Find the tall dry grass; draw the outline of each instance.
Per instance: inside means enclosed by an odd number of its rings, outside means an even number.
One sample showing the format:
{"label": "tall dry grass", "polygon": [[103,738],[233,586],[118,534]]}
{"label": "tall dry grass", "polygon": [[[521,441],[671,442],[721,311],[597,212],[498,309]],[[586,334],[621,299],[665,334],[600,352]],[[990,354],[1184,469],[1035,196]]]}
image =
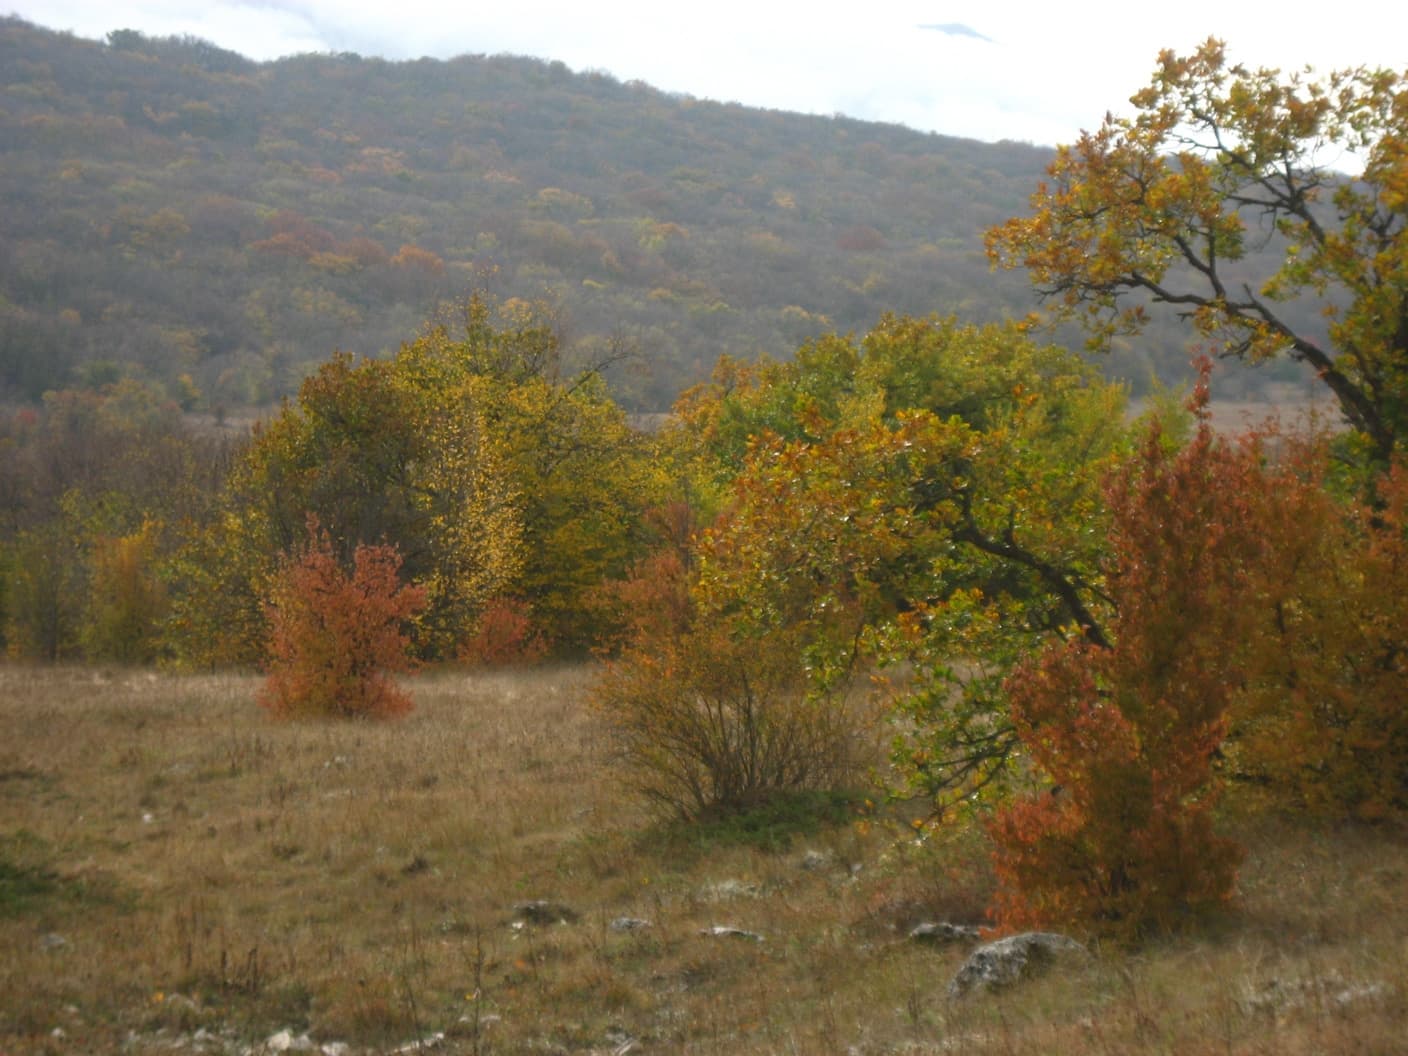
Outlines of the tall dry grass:
{"label": "tall dry grass", "polygon": [[[437,1051],[706,1053],[1075,1052],[1283,1053],[1408,1051],[1408,841],[1399,827],[1343,828],[1254,814],[1228,820],[1251,850],[1238,904],[1222,919],[1134,952],[1106,950],[1075,974],[1052,976],[1003,995],[949,1003],[943,989],[964,954],[910,944],[905,930],[922,919],[974,920],[989,894],[984,848],[974,832],[938,835],[921,848],[881,811],[812,800],[746,823],[662,829],[608,781],[605,740],[584,702],[591,671],[574,668],[507,674],[427,674],[411,683],[417,710],[399,723],[272,722],[254,706],[257,679],[229,676],[176,678],[138,672],[0,667],[0,1053],[243,1052],[282,1029],[376,1053],[443,1032]],[[545,898],[573,911],[571,923],[536,925],[515,921],[515,904]],[[716,924],[759,932],[764,941],[701,935]],[[618,932],[610,922],[629,915],[651,926]]]}

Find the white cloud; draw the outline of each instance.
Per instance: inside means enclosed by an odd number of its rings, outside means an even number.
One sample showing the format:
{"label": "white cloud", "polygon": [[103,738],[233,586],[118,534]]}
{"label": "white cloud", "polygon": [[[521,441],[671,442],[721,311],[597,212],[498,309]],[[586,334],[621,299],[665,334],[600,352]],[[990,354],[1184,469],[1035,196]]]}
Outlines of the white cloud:
{"label": "white cloud", "polygon": [[[114,28],[132,28],[158,35],[189,33],[260,60],[306,51],[353,51],[393,58],[508,52],[561,60],[575,69],[605,69],[624,79],[640,79],[667,90],[767,107],[827,114],[838,112],[986,140],[1017,139],[1041,143],[1065,142],[1098,123],[1106,110],[1127,110],[1127,97],[1144,85],[1162,47],[1186,53],[1211,34],[1224,38],[1235,61],[1295,69],[1309,63],[1322,70],[1357,64],[1402,66],[1401,41],[1408,37],[1408,7],[1381,7],[1377,26],[1322,17],[1311,27],[1265,16],[1265,8],[1190,0],[1156,21],[1109,0],[1073,5],[1039,5],[1007,0],[960,5],[946,0],[876,0],[867,6],[779,5],[720,0],[711,5],[534,0],[490,5],[470,0],[243,0],[10,0],[17,15],[40,24],[99,39]],[[978,36],[934,32],[921,26],[966,25]]]}

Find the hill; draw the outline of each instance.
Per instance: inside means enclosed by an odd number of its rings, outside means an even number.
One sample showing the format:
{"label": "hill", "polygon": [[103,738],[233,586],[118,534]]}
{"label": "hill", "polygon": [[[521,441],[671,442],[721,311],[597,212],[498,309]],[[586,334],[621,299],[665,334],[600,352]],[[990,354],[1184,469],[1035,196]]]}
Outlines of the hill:
{"label": "hill", "polygon": [[[1022,276],[990,273],[980,242],[984,228],[1024,209],[1051,151],[1015,142],[988,144],[849,119],[806,116],[702,101],[531,58],[480,55],[396,63],[350,55],[306,55],[260,64],[196,39],[155,39],[124,29],[100,44],[10,19],[0,23],[0,398],[34,400],[47,389],[101,382],[133,369],[169,383],[189,406],[266,405],[292,390],[311,365],[338,349],[375,356],[410,338],[438,304],[480,287],[503,297],[545,298],[557,306],[583,360],[602,359],[607,346],[635,349],[639,358],[612,379],[619,398],[633,410],[664,410],[681,388],[704,378],[720,354],[783,356],[819,332],[869,329],[884,310],[990,320],[1036,307]],[[1112,361],[1112,369],[1141,383],[1156,364],[1165,375],[1183,369],[1182,331],[1172,328]]]}

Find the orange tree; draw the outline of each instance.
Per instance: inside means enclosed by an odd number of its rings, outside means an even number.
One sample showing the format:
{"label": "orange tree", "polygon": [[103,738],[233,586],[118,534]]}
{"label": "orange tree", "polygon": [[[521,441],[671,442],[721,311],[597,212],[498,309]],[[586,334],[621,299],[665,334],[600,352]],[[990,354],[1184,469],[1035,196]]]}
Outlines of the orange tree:
{"label": "orange tree", "polygon": [[[988,253],[997,265],[1025,268],[1058,317],[1082,320],[1096,347],[1147,325],[1149,303],[1174,309],[1222,352],[1256,361],[1283,354],[1307,364],[1333,393],[1347,420],[1364,439],[1371,459],[1386,465],[1408,420],[1408,90],[1403,74],[1356,67],[1316,80],[1228,63],[1223,43],[1211,38],[1189,57],[1163,52],[1150,85],[1133,97],[1134,117],[1107,116],[1099,129],[1060,149],[1033,201],[1033,215],[1010,220],[987,233]],[[1250,248],[1279,247],[1281,264],[1267,275],[1250,275],[1244,259]],[[1328,328],[1292,323],[1297,301],[1311,300],[1328,318]],[[1355,164],[1352,175],[1329,166]]]}
{"label": "orange tree", "polygon": [[1233,716],[1233,737],[1225,752],[1230,769],[1299,809],[1372,818],[1408,811],[1408,647],[1408,471],[1399,459],[1377,480],[1371,500],[1335,498],[1327,446],[1281,437],[1275,493],[1257,519],[1268,558],[1253,596],[1259,599],[1258,621]]}
{"label": "orange tree", "polygon": [[1205,415],[1206,387],[1199,389],[1200,428],[1187,446],[1171,445],[1152,428],[1138,454],[1112,475],[1107,491],[1111,519],[1105,581],[1112,609],[1104,645],[1089,639],[1050,643],[1017,666],[1004,684],[1012,720],[1044,788],[1002,806],[990,824],[1001,886],[994,910],[1008,928],[1072,922],[1131,933],[1149,926],[1166,928],[1230,897],[1239,850],[1213,831],[1213,810],[1226,777],[1248,781],[1283,804],[1375,818],[1408,808],[1408,723],[1402,705],[1408,672],[1403,640],[1408,476],[1397,463],[1381,478],[1373,501],[1336,498],[1325,438],[1262,431],[1231,442],[1214,437]]}

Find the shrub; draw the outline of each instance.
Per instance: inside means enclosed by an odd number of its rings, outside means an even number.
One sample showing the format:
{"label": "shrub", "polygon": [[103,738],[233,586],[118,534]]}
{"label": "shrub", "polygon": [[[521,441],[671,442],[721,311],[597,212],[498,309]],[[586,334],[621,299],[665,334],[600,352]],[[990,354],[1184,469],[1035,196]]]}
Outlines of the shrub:
{"label": "shrub", "polygon": [[462,644],[457,652],[457,658],[463,663],[473,666],[502,666],[514,664],[530,664],[541,659],[548,651],[548,643],[534,629],[529,604],[521,599],[501,597],[491,600],[482,612],[474,635]]}
{"label": "shrub", "polygon": [[1375,818],[1408,810],[1408,639],[1408,469],[1397,464],[1376,481],[1374,498],[1343,505],[1325,489],[1326,459],[1324,449],[1306,448],[1287,453],[1299,472],[1280,486],[1273,517],[1263,523],[1272,554],[1256,594],[1264,598],[1262,618],[1236,711],[1230,755],[1237,771],[1298,808]]}
{"label": "shrub", "polygon": [[409,697],[395,687],[387,674],[412,668],[408,641],[401,624],[426,607],[426,592],[422,587],[401,585],[398,576],[401,560],[394,546],[357,546],[350,577],[336,560],[329,535],[310,516],[306,549],[285,558],[274,581],[268,603],[268,676],[259,698],[261,704],[279,716],[316,715],[380,718],[405,713],[413,706]]}
{"label": "shrub", "polygon": [[608,717],[629,783],[648,799],[684,818],[694,819],[753,809],[789,793],[843,789],[853,784],[862,771],[855,716],[841,692],[813,692],[802,663],[802,644],[794,633],[778,632],[763,638],[736,637],[725,624],[698,626],[677,636],[640,643],[607,666],[595,689],[595,701]]}
{"label": "shrub", "polygon": [[720,612],[702,616],[693,606],[688,565],[676,552],[664,551],[637,564],[634,574],[616,590],[617,599],[629,605],[630,642],[616,659],[608,661],[594,689],[594,699],[612,729],[626,781],[649,800],[684,819],[697,819],[755,809],[796,793],[844,789],[853,784],[863,769],[857,717],[843,686],[821,692],[808,676],[803,632],[795,627],[749,635]]}
{"label": "shrub", "polygon": [[1107,585],[1117,611],[1106,646],[1084,637],[1056,644],[1016,669],[1007,683],[1013,722],[1024,746],[1052,788],[1008,804],[990,822],[999,887],[993,913],[1004,928],[1076,922],[1129,934],[1151,926],[1165,928],[1230,896],[1241,850],[1213,833],[1212,814],[1218,791],[1212,761],[1228,729],[1229,714],[1259,617],[1258,575],[1265,566],[1264,512],[1277,487],[1256,443],[1235,447],[1216,441],[1205,419],[1191,445],[1173,452],[1153,428],[1139,455],[1110,481],[1108,499],[1113,517]]}

